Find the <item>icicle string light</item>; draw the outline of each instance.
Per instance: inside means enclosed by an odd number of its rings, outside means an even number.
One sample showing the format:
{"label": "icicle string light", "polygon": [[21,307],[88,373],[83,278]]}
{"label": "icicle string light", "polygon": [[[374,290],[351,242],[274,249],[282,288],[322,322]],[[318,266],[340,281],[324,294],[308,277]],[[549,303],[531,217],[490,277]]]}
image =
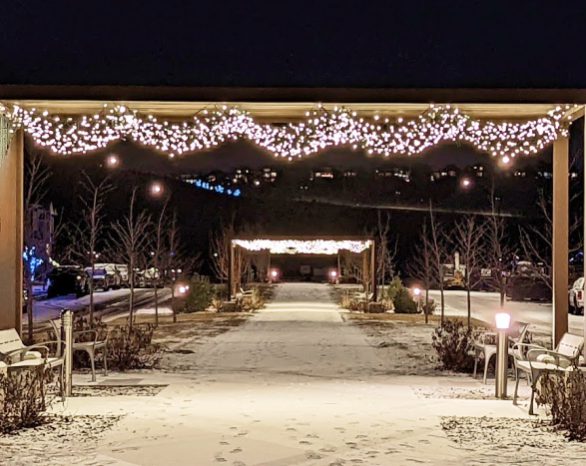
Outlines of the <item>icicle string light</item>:
{"label": "icicle string light", "polygon": [[245,249],[250,251],[257,252],[267,250],[274,254],[308,254],[335,255],[341,250],[346,250],[355,253],[361,253],[371,247],[373,241],[367,240],[363,241],[353,240],[283,240],[256,239],[252,240],[233,240],[232,243]]}
{"label": "icicle string light", "polygon": [[14,106],[10,108],[0,105],[0,112],[5,114],[15,128],[23,128],[36,142],[57,154],[67,155],[85,153],[104,148],[114,141],[128,139],[173,156],[214,148],[226,142],[245,139],[279,157],[290,159],[308,156],[331,147],[346,146],[364,150],[369,154],[383,156],[420,154],[428,148],[443,142],[462,142],[504,160],[520,155],[536,154],[561,135],[567,135],[569,122],[563,118],[570,106],[558,106],[542,117],[522,122],[498,122],[478,120],[464,114],[456,107],[448,105],[432,105],[418,117],[407,119],[398,118],[393,120],[376,115],[371,119],[358,116],[356,112],[343,108],[325,109],[320,106],[306,114],[304,121],[281,126],[257,122],[250,114],[235,107],[225,106],[211,110],[204,110],[185,122],[161,121],[151,115],[143,115],[124,106],[104,107],[103,111],[93,115],[65,117]]}

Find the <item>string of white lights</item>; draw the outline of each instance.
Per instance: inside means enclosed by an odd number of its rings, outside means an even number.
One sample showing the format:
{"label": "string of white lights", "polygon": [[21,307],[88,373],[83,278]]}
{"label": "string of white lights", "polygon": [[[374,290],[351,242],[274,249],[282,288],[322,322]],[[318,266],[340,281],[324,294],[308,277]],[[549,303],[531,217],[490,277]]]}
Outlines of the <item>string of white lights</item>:
{"label": "string of white lights", "polygon": [[320,239],[312,240],[276,240],[264,239],[242,240],[237,239],[232,241],[233,244],[241,247],[246,250],[256,252],[268,250],[273,254],[315,254],[332,255],[337,254],[341,249],[355,253],[361,253],[369,248],[372,244],[372,240],[324,240]]}
{"label": "string of white lights", "polygon": [[522,122],[495,122],[475,119],[463,113],[456,107],[448,105],[432,105],[417,118],[392,120],[376,115],[370,119],[358,116],[356,112],[343,108],[326,109],[320,106],[306,114],[304,121],[282,126],[256,122],[250,114],[235,107],[225,106],[211,110],[205,110],[187,121],[179,122],[161,121],[151,115],[143,115],[120,104],[112,107],[105,105],[103,111],[95,114],[72,117],[53,115],[46,111],[28,110],[16,105],[9,107],[0,104],[0,111],[11,121],[13,128],[23,128],[38,144],[57,154],[65,155],[85,153],[105,148],[114,141],[129,139],[172,156],[211,149],[229,141],[245,139],[279,157],[290,159],[307,156],[331,147],[350,146],[374,155],[417,155],[430,147],[443,142],[458,142],[465,143],[508,162],[512,157],[538,153],[561,135],[567,135],[568,123],[563,118],[569,106],[558,106],[542,117]]}

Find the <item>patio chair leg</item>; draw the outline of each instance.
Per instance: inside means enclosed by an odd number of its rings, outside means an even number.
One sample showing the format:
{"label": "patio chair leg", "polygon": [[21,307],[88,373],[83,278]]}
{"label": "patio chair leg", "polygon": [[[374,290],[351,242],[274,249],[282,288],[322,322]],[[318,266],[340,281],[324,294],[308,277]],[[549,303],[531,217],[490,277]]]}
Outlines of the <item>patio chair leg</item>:
{"label": "patio chair leg", "polygon": [[517,370],[515,370],[515,376],[516,380],[514,393],[513,400],[513,405],[517,405],[518,388],[519,384],[519,375]]}
{"label": "patio chair leg", "polygon": [[104,368],[103,372],[104,376],[107,376],[108,374],[108,370],[107,359],[108,355],[107,346],[103,348],[103,364]]}
{"label": "patio chair leg", "polygon": [[484,374],[483,383],[486,384],[487,382],[487,375],[488,367],[490,360],[490,358],[487,358],[485,354]]}
{"label": "patio chair leg", "polygon": [[64,377],[64,365],[62,364],[60,365],[59,376],[59,385],[60,393],[62,401],[63,403],[65,400],[65,396]]}
{"label": "patio chair leg", "polygon": [[96,381],[95,368],[95,363],[94,359],[95,359],[94,351],[88,351],[88,354],[90,358],[91,365],[92,377],[91,381],[94,382]]}

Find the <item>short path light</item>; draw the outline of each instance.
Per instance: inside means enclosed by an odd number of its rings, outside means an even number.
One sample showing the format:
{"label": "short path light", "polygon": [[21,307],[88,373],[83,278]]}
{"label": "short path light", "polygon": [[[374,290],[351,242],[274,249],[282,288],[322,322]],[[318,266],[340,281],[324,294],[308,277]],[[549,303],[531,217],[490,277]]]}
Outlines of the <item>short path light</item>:
{"label": "short path light", "polygon": [[415,298],[415,299],[417,306],[417,311],[418,313],[421,312],[421,298],[422,290],[418,287],[416,287],[412,289],[412,293]]}
{"label": "short path light", "polygon": [[507,379],[508,357],[508,339],[507,332],[510,326],[511,315],[505,312],[500,312],[495,315],[495,318],[498,335],[496,364],[495,377],[495,397],[502,399],[507,399]]}

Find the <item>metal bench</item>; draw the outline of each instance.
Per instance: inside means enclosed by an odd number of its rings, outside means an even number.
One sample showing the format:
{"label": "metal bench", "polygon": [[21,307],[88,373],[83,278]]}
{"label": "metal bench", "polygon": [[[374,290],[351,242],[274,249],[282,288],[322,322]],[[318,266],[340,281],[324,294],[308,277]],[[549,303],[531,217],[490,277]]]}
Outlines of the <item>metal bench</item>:
{"label": "metal bench", "polygon": [[[22,341],[16,329],[10,329],[6,330],[0,330],[0,361],[4,364],[2,370],[10,371],[26,369],[36,367],[43,365],[51,369],[58,369],[59,373],[59,380],[60,394],[64,397],[64,344],[61,340],[53,341],[48,341],[26,346]],[[56,348],[52,356],[50,348],[54,346]]]}
{"label": "metal bench", "polygon": [[584,344],[584,338],[580,336],[565,333],[557,346],[554,350],[550,350],[541,346],[532,344],[517,343],[513,346],[514,356],[516,382],[513,400],[514,405],[517,403],[517,397],[520,375],[524,374],[531,386],[531,396],[529,410],[529,414],[534,414],[533,408],[535,392],[539,379],[544,372],[549,371],[565,371],[578,361]]}

